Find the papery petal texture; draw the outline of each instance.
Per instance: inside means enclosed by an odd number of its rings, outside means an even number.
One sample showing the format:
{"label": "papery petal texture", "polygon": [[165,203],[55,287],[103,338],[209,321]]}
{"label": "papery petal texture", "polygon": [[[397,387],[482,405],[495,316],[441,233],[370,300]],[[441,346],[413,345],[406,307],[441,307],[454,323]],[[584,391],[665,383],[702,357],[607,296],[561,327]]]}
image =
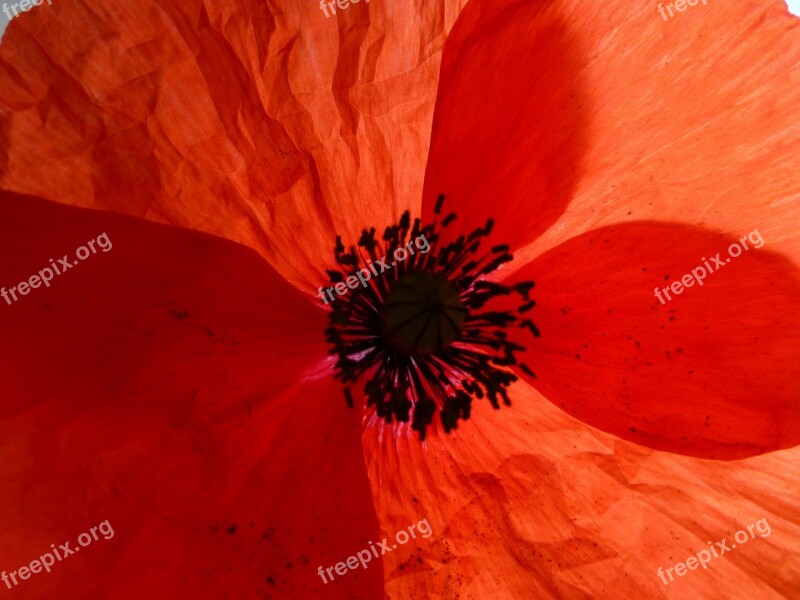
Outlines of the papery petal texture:
{"label": "papery petal texture", "polygon": [[101,8],[79,3],[60,4],[27,14],[11,24],[0,48],[0,103],[5,109],[0,127],[0,160],[5,167],[0,186],[78,206],[99,208],[223,236],[254,248],[297,286],[316,290],[331,260],[336,234],[355,239],[364,226],[386,226],[408,207],[418,211],[442,46],[464,0],[394,5],[374,1],[327,19],[318,7],[292,2],[190,2],[105,3]]}
{"label": "papery petal texture", "polygon": [[[665,22],[654,3],[635,6],[621,0],[608,1],[593,11],[577,0],[555,0],[547,4],[549,13],[556,13],[577,43],[581,88],[587,91],[581,106],[584,146],[579,163],[560,162],[556,178],[576,182],[568,207],[561,218],[519,257],[529,259],[588,230],[627,221],[656,220],[701,226],[739,238],[757,227],[774,251],[800,261],[800,239],[795,233],[800,208],[795,160],[800,138],[800,121],[793,116],[800,101],[800,76],[796,67],[800,56],[800,20],[789,14],[783,1],[745,0],[735,3],[701,2]],[[529,199],[519,196],[512,198],[523,213]],[[560,60],[559,56],[544,56],[545,63]]]}
{"label": "papery petal texture", "polygon": [[[795,548],[800,529],[800,512],[791,499],[798,494],[798,450],[794,448],[742,461],[720,462],[655,452],[594,429],[567,415],[523,382],[512,389],[516,401],[511,409],[494,410],[486,403],[476,404],[474,416],[451,437],[433,436],[422,445],[408,435],[385,435],[376,442],[376,424],[370,424],[363,433],[370,479],[384,482],[374,492],[382,529],[394,532],[426,517],[433,533],[428,539],[416,539],[386,556],[386,587],[388,598],[613,598],[620,597],[721,599],[740,596],[776,599],[794,597],[800,565]],[[669,568],[726,537],[729,548],[737,532],[766,519],[743,544],[674,580],[665,585],[658,575],[658,568]]]}

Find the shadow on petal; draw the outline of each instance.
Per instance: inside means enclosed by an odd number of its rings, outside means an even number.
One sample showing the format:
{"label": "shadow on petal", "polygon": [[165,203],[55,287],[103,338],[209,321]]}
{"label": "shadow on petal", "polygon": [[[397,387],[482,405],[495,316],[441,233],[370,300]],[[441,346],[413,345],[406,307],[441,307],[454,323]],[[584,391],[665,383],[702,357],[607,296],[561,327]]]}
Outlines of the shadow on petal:
{"label": "shadow on petal", "polygon": [[[749,250],[732,259],[728,254],[729,245],[739,243],[734,238],[695,227],[641,222],[593,230],[553,249],[518,271],[510,280],[535,279],[537,307],[529,313],[542,332],[541,338],[526,344],[529,349],[521,359],[538,375],[531,383],[556,405],[588,424],[650,448],[704,458],[730,460],[794,446],[800,441],[798,402],[800,395],[800,277],[796,268],[788,259],[769,251],[769,239],[761,249],[748,240]],[[654,289],[667,287],[707,261],[714,269],[717,251],[723,264],[702,281],[664,298],[664,305],[655,296]]]}
{"label": "shadow on petal", "polygon": [[29,597],[85,597],[144,598],[156,591],[161,598],[270,596],[346,598],[364,588],[375,598],[383,594],[381,566],[324,585],[315,569],[346,559],[378,531],[364,465],[360,418],[346,407],[339,385],[332,380],[323,338],[326,315],[252,250],[223,239],[117,215],[68,207],[5,192],[0,198],[0,285],[11,288],[66,254],[71,263],[78,248],[105,232],[112,245],[108,252],[99,251],[10,305],[0,299],[0,381],[0,463],[4,509],[0,515],[0,549],[6,566],[25,564],[57,543],[69,541],[107,519],[116,535],[93,543],[48,574],[24,582]]}
{"label": "shadow on petal", "polygon": [[584,150],[585,112],[588,99],[581,86],[581,46],[565,24],[566,18],[555,4],[526,2],[517,0],[470,1],[460,16],[445,46],[424,191],[424,214],[431,220],[434,202],[440,193],[448,197],[444,212],[458,212],[457,233],[467,233],[493,217],[503,242],[516,247],[533,241],[560,217],[568,204],[579,173],[579,163]]}

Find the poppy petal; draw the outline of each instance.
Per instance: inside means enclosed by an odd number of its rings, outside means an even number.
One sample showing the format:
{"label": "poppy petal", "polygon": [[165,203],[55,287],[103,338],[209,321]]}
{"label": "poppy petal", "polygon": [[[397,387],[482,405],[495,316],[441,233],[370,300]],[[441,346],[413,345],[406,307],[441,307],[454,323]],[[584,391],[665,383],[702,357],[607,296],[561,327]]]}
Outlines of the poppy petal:
{"label": "poppy petal", "polygon": [[770,240],[752,232],[740,239],[694,227],[644,222],[605,227],[583,234],[540,256],[508,280],[535,280],[536,307],[528,313],[542,335],[529,343],[520,358],[538,377],[530,382],[557,406],[590,425],[651,448],[706,458],[735,459],[793,446],[800,442],[800,379],[796,373],[800,358],[800,275],[791,261],[771,251]]}
{"label": "poppy petal", "polygon": [[338,234],[355,240],[363,227],[388,225],[409,207],[418,213],[441,51],[446,33],[457,13],[458,1],[449,0],[422,13],[413,3],[386,7],[379,3],[356,5],[330,19],[317,6],[300,5],[292,0],[272,2],[249,1],[212,8],[199,0],[175,3],[108,1],[99,10],[80,3],[55,4],[12,22],[0,48],[0,104],[10,110],[0,115],[0,161],[5,167],[0,186],[78,206],[98,208],[215,234],[250,246],[267,258],[286,278],[310,291],[318,289]]}
{"label": "poppy petal", "polygon": [[[52,572],[21,583],[32,597],[92,597],[143,598],[158,590],[158,596],[177,598],[264,595],[342,597],[363,587],[375,598],[382,594],[381,567],[345,578],[332,593],[315,571],[346,558],[377,531],[360,439],[361,423],[347,408],[324,348],[325,312],[287,282],[252,250],[220,238],[129,218],[3,193],[0,203],[0,269],[5,287],[15,286],[19,299],[9,304],[0,300],[2,407],[0,438],[4,509],[0,515],[0,551],[4,568],[26,564],[50,550],[51,544],[74,539],[106,519],[116,533],[57,563]],[[22,297],[19,284],[63,254],[86,258]],[[111,243],[111,249],[90,254],[87,247],[102,232]]]}
{"label": "poppy petal", "polygon": [[[800,236],[796,235],[798,196],[796,156],[799,152],[800,122],[796,117],[800,88],[796,64],[800,49],[800,23],[780,0],[744,0],[733,3],[699,2],[679,13],[670,2],[650,3],[633,9],[627,0],[604,2],[601,10],[589,10],[578,0],[559,0],[549,3],[550,9],[564,15],[586,60],[582,74],[591,98],[581,101],[587,135],[591,141],[577,166],[564,161],[555,177],[573,177],[569,168],[578,168],[580,180],[566,214],[533,244],[532,257],[586,231],[621,222],[650,220],[685,223],[717,229],[738,236],[757,226],[776,250],[800,263]],[[520,199],[518,212],[528,214]]]}
{"label": "poppy petal", "polygon": [[[653,451],[599,431],[567,415],[521,381],[511,388],[513,407],[494,411],[487,402],[476,402],[471,418],[450,435],[430,435],[422,445],[415,437],[366,430],[364,440],[371,480],[383,482],[374,492],[382,529],[392,534],[426,518],[432,532],[428,538],[417,537],[385,556],[387,595],[399,598],[596,598],[600,589],[603,597],[657,598],[666,595],[689,598],[760,597],[794,597],[800,563],[795,550],[800,514],[790,499],[800,493],[800,449],[796,448],[734,462],[711,461]],[[711,557],[704,568],[686,559],[726,539],[730,552]],[[666,570],[685,560],[682,577]],[[736,535],[748,537],[746,542],[735,545]],[[657,572],[662,567],[666,586]]]}
{"label": "poppy petal", "polygon": [[550,3],[533,3],[516,0],[471,1],[460,16],[446,44],[433,123],[431,146],[423,197],[426,216],[430,219],[439,193],[448,197],[444,212],[457,212],[460,232],[468,232],[494,218],[498,235],[513,248],[529,243],[553,224],[563,213],[575,189],[586,142],[586,92],[584,88],[581,40],[575,37],[570,20]]}

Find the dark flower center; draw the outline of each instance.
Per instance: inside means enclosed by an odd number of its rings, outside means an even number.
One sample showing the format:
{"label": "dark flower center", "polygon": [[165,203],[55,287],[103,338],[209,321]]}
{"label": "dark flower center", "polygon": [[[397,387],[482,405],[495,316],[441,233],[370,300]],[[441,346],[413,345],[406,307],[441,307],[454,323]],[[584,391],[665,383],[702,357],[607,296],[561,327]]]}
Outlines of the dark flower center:
{"label": "dark flower center", "polygon": [[458,338],[463,323],[468,313],[462,304],[458,290],[444,277],[438,274],[424,271],[412,271],[398,280],[392,288],[386,301],[379,310],[380,330],[384,343],[393,351],[408,356],[430,355],[443,350]]}
{"label": "dark flower center", "polygon": [[[363,390],[368,404],[385,421],[411,422],[411,427],[419,432],[422,440],[437,411],[446,433],[457,427],[457,420],[470,418],[472,398],[487,398],[494,407],[511,404],[506,388],[518,378],[511,368],[517,364],[515,353],[526,349],[510,335],[519,332],[538,337],[539,333],[532,321],[521,316],[536,304],[528,297],[534,282],[523,282],[508,286],[490,281],[486,277],[512,258],[507,245],[497,245],[481,255],[481,243],[492,231],[493,221],[446,244],[440,244],[440,233],[457,218],[453,213],[438,222],[444,198],[440,196],[435,209],[436,221],[424,227],[406,211],[396,226],[387,227],[379,242],[373,229],[363,231],[356,247],[345,248],[339,236],[335,249],[340,271],[327,271],[334,285],[319,296],[331,307],[326,337],[336,358],[335,377],[343,383],[348,405],[353,406],[351,386],[365,377]],[[514,309],[492,310],[485,306],[497,297],[517,295],[520,300]],[[524,363],[517,367],[530,376],[536,377]]]}

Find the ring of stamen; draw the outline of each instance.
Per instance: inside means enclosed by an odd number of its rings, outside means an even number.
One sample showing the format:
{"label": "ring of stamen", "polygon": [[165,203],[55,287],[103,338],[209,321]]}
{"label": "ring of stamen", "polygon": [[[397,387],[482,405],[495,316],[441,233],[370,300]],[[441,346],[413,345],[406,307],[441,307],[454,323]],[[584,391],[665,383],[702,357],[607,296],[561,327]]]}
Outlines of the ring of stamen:
{"label": "ring of stamen", "polygon": [[[340,269],[327,271],[334,285],[357,273],[361,265],[370,262],[373,275],[367,276],[369,269],[360,269],[365,283],[332,302],[326,337],[336,358],[335,377],[345,385],[344,393],[349,405],[353,406],[351,386],[365,376],[364,392],[369,406],[387,422],[410,422],[423,440],[436,412],[446,433],[457,427],[457,421],[470,418],[472,399],[486,397],[495,408],[511,404],[506,389],[518,378],[510,368],[517,364],[515,353],[526,349],[508,334],[521,329],[534,337],[541,335],[532,321],[522,315],[536,305],[528,296],[535,283],[523,282],[508,286],[487,280],[488,275],[513,258],[507,245],[496,245],[480,256],[481,242],[492,233],[493,222],[451,242],[440,244],[441,234],[457,217],[452,213],[438,223],[444,198],[440,195],[435,208],[436,221],[424,227],[406,211],[396,226],[387,227],[381,241],[376,240],[375,229],[364,230],[356,247],[345,248],[339,236],[334,250]],[[518,308],[510,310],[489,310],[484,307],[496,297],[517,295],[520,299]],[[406,258],[387,265],[384,257],[394,256],[401,247]],[[526,364],[517,366],[532,378],[536,376]],[[380,273],[373,267],[382,264]]]}

